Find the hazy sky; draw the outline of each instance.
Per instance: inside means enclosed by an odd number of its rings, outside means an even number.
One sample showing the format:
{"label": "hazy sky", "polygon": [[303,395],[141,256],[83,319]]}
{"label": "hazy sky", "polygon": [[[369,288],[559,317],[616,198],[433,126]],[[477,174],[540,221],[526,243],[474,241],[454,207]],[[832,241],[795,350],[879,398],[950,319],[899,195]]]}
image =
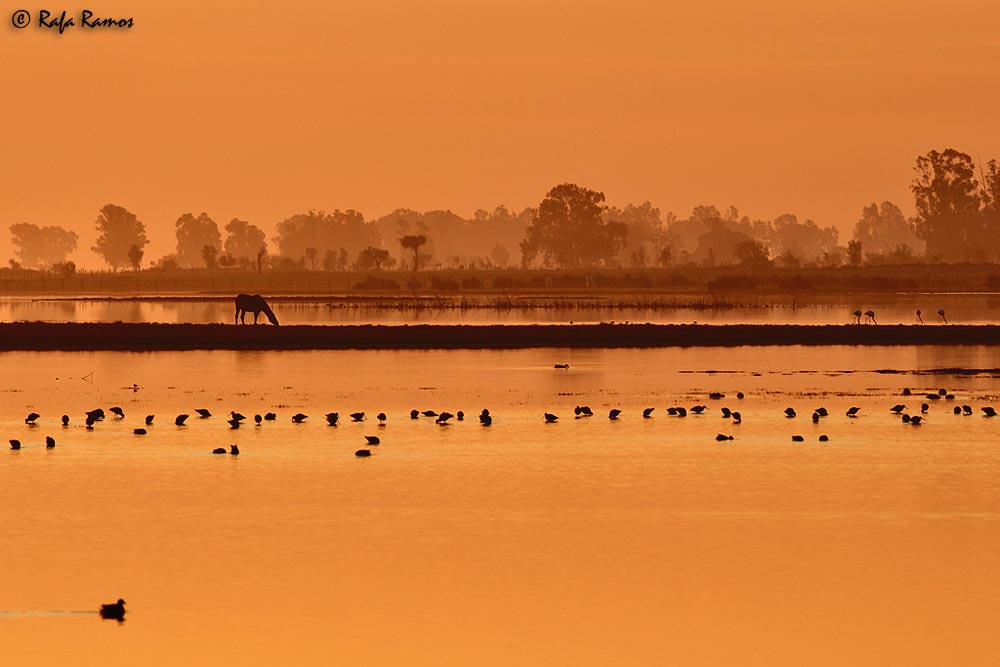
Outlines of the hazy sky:
{"label": "hazy sky", "polygon": [[[275,222],[305,209],[356,208],[372,219],[397,207],[449,208],[462,215],[503,203],[514,208],[537,204],[549,187],[567,180],[604,191],[612,204],[647,201],[683,216],[696,204],[735,205],[752,217],[769,218],[788,211],[849,232],[864,204],[888,198],[913,211],[908,187],[916,154],[952,146],[985,158],[999,156],[1000,2],[913,2],[703,1],[545,1],[487,0],[396,2],[368,0],[354,2],[258,1],[201,2],[136,0],[62,4],[11,0],[3,2],[0,54],[3,70],[0,177],[0,262],[11,256],[8,225],[18,222],[65,225],[81,234],[76,261],[95,267],[93,220],[102,204],[114,202],[139,213],[151,239],[147,261],[174,250],[174,221],[182,213],[207,211],[222,227],[232,216],[247,219],[272,233]],[[101,15],[135,17],[132,30],[46,32],[12,27],[14,10],[67,9],[71,16],[88,7]]]}

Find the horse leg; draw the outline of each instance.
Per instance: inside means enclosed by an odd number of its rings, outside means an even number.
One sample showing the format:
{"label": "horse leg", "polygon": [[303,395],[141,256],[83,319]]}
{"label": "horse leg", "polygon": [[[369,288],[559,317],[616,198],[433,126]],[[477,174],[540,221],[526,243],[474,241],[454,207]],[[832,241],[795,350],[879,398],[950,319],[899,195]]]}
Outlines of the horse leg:
{"label": "horse leg", "polygon": [[254,311],[254,324],[255,326],[258,322],[260,311]]}

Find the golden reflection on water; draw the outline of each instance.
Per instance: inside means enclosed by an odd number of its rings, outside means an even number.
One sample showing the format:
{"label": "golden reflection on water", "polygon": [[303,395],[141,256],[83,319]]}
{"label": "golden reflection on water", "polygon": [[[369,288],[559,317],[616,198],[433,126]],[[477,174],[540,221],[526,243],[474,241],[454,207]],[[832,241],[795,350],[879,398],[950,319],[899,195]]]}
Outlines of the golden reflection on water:
{"label": "golden reflection on water", "polygon": [[[886,408],[901,399],[906,386],[921,392],[947,386],[961,403],[1000,404],[994,371],[968,375],[872,372],[879,369],[997,368],[997,353],[992,348],[743,348],[730,350],[529,350],[514,352],[359,352],[21,353],[0,355],[0,435],[23,440],[20,452],[0,451],[3,507],[0,630],[6,664],[451,664],[992,664],[997,658],[998,469],[1000,420],[953,416],[950,402],[935,402],[921,427],[904,426]],[[407,417],[410,408],[464,410],[469,418],[445,427]],[[231,431],[223,415],[233,408],[246,415],[275,409],[280,420]],[[121,405],[127,418],[82,429],[82,411]],[[99,620],[97,606],[121,597],[129,602],[125,624]],[[368,422],[327,427],[322,413],[365,410]],[[172,416],[206,406],[217,416],[176,428]],[[667,417],[666,406],[709,404],[702,416]],[[365,434],[381,435],[371,459],[354,458]],[[147,413],[158,415],[147,437],[131,434]],[[212,456],[211,448],[238,442],[241,456]],[[718,415],[722,404],[744,412],[738,426]],[[493,427],[482,428],[474,417],[485,406],[496,416]],[[584,402],[597,416],[574,421],[571,407]],[[832,415],[814,425],[807,415],[822,404]],[[38,428],[22,423],[29,409],[42,414]],[[857,421],[843,416],[850,404],[864,407]],[[297,426],[288,417],[300,409],[311,417]],[[546,409],[561,415],[557,424],[541,423]],[[605,418],[611,406],[625,411],[616,423]],[[722,402],[705,399],[713,389],[728,393]],[[795,421],[781,415],[788,404],[800,411]],[[381,409],[390,415],[384,428],[372,418]],[[40,444],[49,433],[59,442],[53,451]],[[718,431],[736,435],[732,442],[715,443]],[[57,425],[63,411],[74,419],[68,429]],[[650,420],[638,414],[648,405],[658,408]]]}

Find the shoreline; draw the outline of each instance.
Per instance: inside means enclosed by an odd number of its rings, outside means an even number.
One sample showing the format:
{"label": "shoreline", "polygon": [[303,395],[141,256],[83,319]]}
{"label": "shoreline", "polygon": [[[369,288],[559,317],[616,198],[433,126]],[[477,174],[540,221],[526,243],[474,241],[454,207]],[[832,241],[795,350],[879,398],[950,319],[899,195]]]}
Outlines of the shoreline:
{"label": "shoreline", "polygon": [[116,351],[232,350],[461,349],[587,348],[721,347],[802,345],[811,346],[844,345],[861,346],[1000,345],[1000,325],[801,325],[615,324],[433,325],[292,325],[288,326],[213,324],[0,322],[0,351]]}

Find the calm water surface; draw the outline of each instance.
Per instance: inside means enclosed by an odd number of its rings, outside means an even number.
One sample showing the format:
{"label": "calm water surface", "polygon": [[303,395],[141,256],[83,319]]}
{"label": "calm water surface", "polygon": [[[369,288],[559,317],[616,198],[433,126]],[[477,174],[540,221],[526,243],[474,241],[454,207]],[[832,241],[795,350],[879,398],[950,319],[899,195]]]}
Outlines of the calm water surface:
{"label": "calm water surface", "polygon": [[[11,665],[182,664],[557,665],[996,664],[1000,657],[1000,491],[1000,420],[981,417],[980,405],[1000,405],[1000,351],[994,348],[841,348],[344,352],[0,353],[0,436],[23,441],[22,451],[0,451],[0,498],[5,511],[0,539],[0,656]],[[921,394],[945,386],[957,400],[933,402],[924,425],[907,427],[887,410],[897,401],[919,411],[920,396],[899,397],[903,386]],[[464,410],[471,418],[445,427],[407,417],[410,409]],[[225,414],[233,408],[247,415],[274,409],[279,421],[229,430]],[[127,418],[83,429],[83,410],[121,405]],[[128,600],[127,622],[101,621],[93,609],[120,596]],[[363,411],[368,421],[328,427],[322,413]],[[703,404],[711,408],[702,416],[668,417],[666,406]],[[207,407],[217,416],[174,427],[174,415]],[[352,455],[372,433],[383,439],[369,460]],[[744,413],[741,426],[719,417],[723,404]],[[212,448],[238,442],[241,456],[212,456]],[[485,406],[496,416],[493,427],[483,429],[474,417]],[[954,417],[950,408],[966,402],[977,408],[974,417]],[[131,434],[151,412],[157,419],[145,437]],[[586,403],[597,415],[573,420],[572,407]],[[808,414],[822,404],[832,415],[814,425]],[[37,427],[22,423],[28,411],[42,413]],[[858,420],[843,417],[851,404],[864,408]],[[289,420],[298,410],[311,416],[299,426]],[[624,410],[620,421],[605,418],[612,406]],[[543,424],[545,410],[561,416],[557,424]],[[42,445],[46,434],[58,439],[54,451]],[[800,411],[793,421],[781,414],[788,405]],[[710,390],[728,394],[721,402],[707,399]],[[390,417],[381,428],[373,416],[381,410]],[[732,442],[715,442],[718,432],[735,435]],[[646,406],[656,406],[652,420],[639,415]]]}
{"label": "calm water surface", "polygon": [[[977,324],[1000,322],[1000,295],[990,293],[976,294],[905,294],[896,294],[783,297],[754,297],[740,307],[632,307],[473,309],[398,308],[392,309],[355,306],[348,307],[322,299],[270,300],[282,324],[334,325],[339,324],[406,324],[427,323],[450,324],[504,324],[620,321],[666,323],[764,324],[840,324],[853,322],[853,311],[875,309],[878,322],[887,324],[916,323],[916,310],[921,309],[924,322],[930,325],[939,324],[938,309],[945,308],[947,320],[952,323]],[[1,298],[0,303],[0,321],[104,322],[225,323],[234,321],[234,306],[230,299],[214,300],[177,298],[141,300],[87,299]],[[687,304],[692,298],[679,298],[677,304]]]}

